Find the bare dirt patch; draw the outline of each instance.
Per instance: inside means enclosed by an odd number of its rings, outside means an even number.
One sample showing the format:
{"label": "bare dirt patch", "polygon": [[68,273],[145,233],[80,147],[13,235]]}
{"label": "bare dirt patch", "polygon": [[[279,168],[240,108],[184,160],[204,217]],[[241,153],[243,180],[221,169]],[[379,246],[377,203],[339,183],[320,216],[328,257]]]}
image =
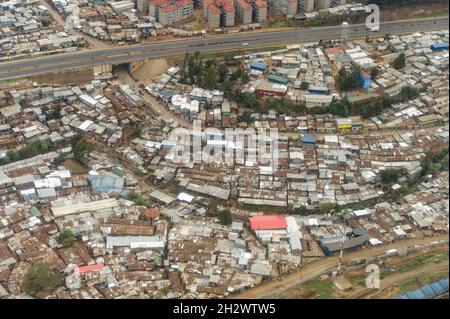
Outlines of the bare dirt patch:
{"label": "bare dirt patch", "polygon": [[162,73],[167,72],[168,66],[168,64],[166,59],[153,59],[148,61],[133,72],[133,77],[139,81],[146,82],[150,80],[157,75],[161,74]]}
{"label": "bare dirt patch", "polygon": [[88,171],[85,167],[75,160],[71,159],[66,159],[68,160],[64,161],[64,165],[71,173],[76,174],[84,174],[88,172]]}

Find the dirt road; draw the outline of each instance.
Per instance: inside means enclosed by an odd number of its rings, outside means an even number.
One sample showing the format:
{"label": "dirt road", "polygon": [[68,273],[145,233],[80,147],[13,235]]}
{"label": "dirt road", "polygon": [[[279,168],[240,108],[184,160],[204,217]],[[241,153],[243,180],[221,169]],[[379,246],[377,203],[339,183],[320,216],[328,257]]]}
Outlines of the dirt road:
{"label": "dirt road", "polygon": [[[275,298],[287,290],[317,277],[321,274],[337,267],[338,263],[338,256],[331,256],[305,265],[300,270],[281,278],[279,281],[271,281],[259,286],[228,297],[232,299],[250,299]],[[344,260],[349,259],[360,259],[378,256],[384,254],[386,250],[404,248],[416,245],[424,245],[435,241],[446,240],[448,241],[448,235],[441,235],[432,238],[418,239],[401,241],[399,242],[374,248],[369,248],[354,252],[344,254]]]}
{"label": "dirt road", "polygon": [[[437,273],[442,271],[449,270],[449,260],[436,264],[431,264],[420,267],[407,272],[390,275],[384,278],[380,282],[380,291],[387,288],[394,286],[394,285],[405,281],[411,278],[422,275],[428,273]],[[365,289],[359,290],[353,294],[348,296],[349,299],[356,299],[361,297],[373,291],[373,289],[363,288]]]}

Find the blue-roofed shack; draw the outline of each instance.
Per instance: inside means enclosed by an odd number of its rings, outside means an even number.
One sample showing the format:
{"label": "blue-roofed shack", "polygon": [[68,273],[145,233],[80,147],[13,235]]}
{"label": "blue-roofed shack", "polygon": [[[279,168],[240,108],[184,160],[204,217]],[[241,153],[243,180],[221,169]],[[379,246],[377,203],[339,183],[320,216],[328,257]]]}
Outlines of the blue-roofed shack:
{"label": "blue-roofed shack", "polygon": [[268,68],[268,65],[265,63],[264,62],[252,61],[250,64],[250,68],[253,70],[261,71],[262,72],[266,72]]}
{"label": "blue-roofed shack", "polygon": [[309,144],[311,145],[316,144],[316,140],[314,136],[312,134],[306,133],[302,136],[301,140],[303,144]]}
{"label": "blue-roofed shack", "polygon": [[92,189],[92,194],[103,193],[109,193],[113,192],[118,193],[122,192],[124,185],[124,178],[122,177],[111,175],[89,175],[89,179]]}
{"label": "blue-roofed shack", "polygon": [[365,89],[369,89],[371,84],[371,76],[367,73],[365,72],[361,72],[359,77],[361,88]]}
{"label": "blue-roofed shack", "polygon": [[269,75],[268,77],[268,81],[274,83],[285,85],[289,84],[288,83],[288,79],[287,78],[275,75]]}
{"label": "blue-roofed shack", "polygon": [[328,87],[324,86],[310,86],[308,90],[309,93],[314,94],[320,94],[327,95],[329,94],[329,90]]}
{"label": "blue-roofed shack", "polygon": [[431,47],[432,51],[436,52],[437,51],[441,51],[448,50],[449,48],[449,44],[444,42],[440,42],[442,43],[436,43],[431,45]]}
{"label": "blue-roofed shack", "polygon": [[393,299],[430,299],[438,297],[443,295],[449,292],[449,278],[447,277],[428,285],[426,285],[418,289],[396,297]]}

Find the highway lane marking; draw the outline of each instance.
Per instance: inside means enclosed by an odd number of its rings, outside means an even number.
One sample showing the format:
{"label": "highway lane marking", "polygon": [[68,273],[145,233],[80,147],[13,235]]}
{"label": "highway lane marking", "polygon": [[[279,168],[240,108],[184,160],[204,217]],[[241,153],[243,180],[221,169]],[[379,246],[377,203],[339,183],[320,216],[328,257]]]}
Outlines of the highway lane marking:
{"label": "highway lane marking", "polygon": [[[148,49],[120,54],[110,55],[105,54],[100,56],[81,57],[75,64],[80,64],[82,60],[88,59],[92,60],[96,60],[110,56],[117,57],[129,56],[133,59],[138,60],[146,57],[139,56],[139,52],[147,53],[150,51],[162,51],[160,50],[152,50],[155,48],[146,48]],[[328,33],[324,34],[323,30],[317,30],[322,32],[307,33],[303,36],[304,38],[315,37],[325,34],[327,39],[321,39],[324,40],[328,40],[328,38],[335,39],[337,35],[331,35]],[[225,45],[229,45],[236,41],[231,42],[214,44],[209,44],[207,48],[211,51],[216,51],[220,49]],[[187,47],[183,46],[176,46],[173,48],[165,48],[164,50],[170,55],[176,55],[180,51]],[[52,65],[62,66],[66,64],[72,64],[68,67],[74,68],[78,68],[84,65],[73,65],[75,61],[71,60],[72,61],[64,61],[52,62]],[[20,70],[25,70],[31,68],[35,68],[38,66],[35,65],[31,66],[21,67],[10,70],[0,70],[0,73],[14,72],[16,73]],[[270,41],[278,39],[284,42],[279,44],[286,44],[286,40],[291,39],[287,35],[282,37],[273,37],[269,39],[265,38],[264,41]],[[403,31],[403,29],[412,29],[413,25],[402,25],[398,27],[399,31]],[[352,37],[361,37],[367,35],[373,35],[373,33],[364,33],[352,35]],[[431,28],[441,28],[441,25],[434,25],[426,24]],[[298,34],[294,37],[299,38],[298,42],[303,40],[308,41],[310,40],[302,39],[302,36]],[[263,44],[256,45],[259,47],[273,45],[277,43]],[[197,46],[200,51],[205,51],[205,45],[201,46]],[[44,73],[49,71],[32,71],[33,74]],[[262,41],[257,39],[251,39],[250,42]],[[93,61],[88,65],[90,66],[96,65],[98,63],[92,63]],[[317,41],[317,39],[311,39],[311,41]],[[231,50],[239,49],[236,47]],[[291,43],[295,43],[293,39]],[[374,35],[380,34],[378,32]]]}
{"label": "highway lane marking", "polygon": [[[158,43],[145,45],[145,52],[178,48],[182,48],[186,46],[192,47],[208,45],[214,45],[224,43],[233,43],[239,41],[260,41],[260,37],[254,37],[261,35],[265,40],[272,34],[285,34],[278,37],[271,37],[283,39],[287,37],[293,36],[297,37],[319,35],[327,33],[328,34],[332,29],[339,33],[339,27],[333,26],[328,27],[314,28],[309,28],[280,31],[241,34],[216,37],[217,41],[215,42],[209,42],[213,39],[202,39],[166,41]],[[117,51],[130,50],[127,54],[135,54],[135,52],[142,52],[142,50],[137,50],[143,45],[133,45],[131,46],[108,49],[93,50],[69,53],[55,57],[41,57],[36,59],[44,60],[42,64],[52,64],[55,62],[49,61],[55,59],[66,59],[66,58],[79,56],[78,60],[88,58],[84,56],[86,52],[90,52],[93,56],[89,57],[92,60],[110,53],[112,51]],[[405,21],[418,21],[416,20],[401,20],[399,21],[388,21],[381,24],[387,28],[391,28],[398,25],[398,28],[412,27],[412,25],[405,25]],[[430,23],[422,23],[425,21],[433,21],[434,25],[436,23],[436,19],[432,19],[426,18],[419,21],[423,25],[430,26]],[[10,64],[12,65],[20,63],[21,61],[0,63],[0,68],[6,64]],[[443,17],[438,19],[438,21],[447,22],[449,17]],[[171,48],[164,47],[165,45],[175,43],[175,47]],[[356,27],[364,26],[363,24],[352,25]],[[361,29],[352,29],[353,33]],[[221,40],[227,40],[224,42],[218,42]],[[185,44],[182,42],[191,42]],[[246,39],[251,36],[253,38]],[[57,62],[61,63],[62,61]]]}

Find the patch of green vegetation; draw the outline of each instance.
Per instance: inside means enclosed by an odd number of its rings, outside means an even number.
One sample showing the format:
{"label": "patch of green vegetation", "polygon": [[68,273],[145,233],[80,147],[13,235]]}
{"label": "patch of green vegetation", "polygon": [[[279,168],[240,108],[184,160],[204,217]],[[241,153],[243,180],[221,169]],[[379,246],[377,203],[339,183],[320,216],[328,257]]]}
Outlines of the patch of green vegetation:
{"label": "patch of green vegetation", "polygon": [[401,283],[399,286],[400,293],[402,294],[413,291],[425,285],[430,284],[434,282],[443,278],[448,277],[449,272],[447,271],[443,271],[441,272],[430,274],[428,274],[424,276],[417,276]]}
{"label": "patch of green vegetation", "polygon": [[418,267],[433,263],[436,264],[440,263],[449,259],[449,253],[448,249],[446,250],[440,251],[436,253],[428,255],[415,257],[415,259],[405,263],[403,263],[398,267],[397,271],[400,272],[406,272],[414,269]]}
{"label": "patch of green vegetation", "polygon": [[147,206],[147,203],[143,197],[139,194],[135,192],[129,192],[126,197],[127,200],[133,201],[136,205],[141,206]]}
{"label": "patch of green vegetation", "polygon": [[62,284],[62,280],[60,276],[53,272],[47,264],[40,263],[34,265],[29,268],[25,275],[22,283],[22,287],[24,291],[31,295],[35,295],[37,293],[41,291],[50,291]]}
{"label": "patch of green vegetation", "polygon": [[12,162],[18,161],[30,158],[40,154],[46,153],[54,149],[52,143],[48,140],[41,141],[39,140],[35,140],[24,147],[17,151],[15,150],[11,150],[7,151],[6,156],[0,159],[0,165],[4,165],[8,164]]}
{"label": "patch of green vegetation", "polygon": [[309,281],[305,283],[300,286],[304,291],[308,293],[312,293],[314,298],[323,299],[328,299],[332,298],[333,288],[333,283],[332,279],[326,279],[324,280],[315,280]]}
{"label": "patch of green vegetation", "polygon": [[68,248],[72,246],[75,239],[71,231],[72,230],[66,229],[59,234],[56,240],[64,248]]}

